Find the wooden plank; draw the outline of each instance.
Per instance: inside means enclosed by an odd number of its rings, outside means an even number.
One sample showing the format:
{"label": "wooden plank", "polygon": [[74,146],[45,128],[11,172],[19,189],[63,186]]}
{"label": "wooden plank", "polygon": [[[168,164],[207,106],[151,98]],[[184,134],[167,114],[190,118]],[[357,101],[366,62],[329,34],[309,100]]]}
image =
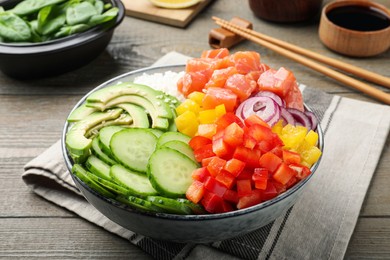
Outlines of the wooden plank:
{"label": "wooden plank", "polygon": [[179,9],[171,9],[161,8],[154,5],[148,0],[139,0],[135,1],[131,0],[122,0],[125,7],[127,15],[142,19],[174,26],[179,27],[186,27],[196,16],[200,12],[213,0],[203,0],[199,3],[193,6],[187,8]]}
{"label": "wooden plank", "polygon": [[345,259],[389,259],[390,253],[390,218],[360,218],[355,229],[350,241],[345,257]]}
{"label": "wooden plank", "polygon": [[53,259],[68,259],[72,258],[79,259],[84,259],[88,258],[95,259],[150,259],[152,258],[126,240],[116,235],[110,233],[84,220],[77,218],[3,218],[0,222],[0,258],[19,258],[40,259],[44,258]]}

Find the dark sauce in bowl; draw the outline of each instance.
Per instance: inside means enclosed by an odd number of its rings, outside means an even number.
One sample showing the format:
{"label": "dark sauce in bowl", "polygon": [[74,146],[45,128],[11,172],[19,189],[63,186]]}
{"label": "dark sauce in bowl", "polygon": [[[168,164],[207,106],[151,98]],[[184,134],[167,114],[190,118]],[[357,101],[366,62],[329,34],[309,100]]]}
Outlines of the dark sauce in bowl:
{"label": "dark sauce in bowl", "polygon": [[379,9],[373,7],[365,6],[341,6],[331,10],[326,14],[329,20],[335,24],[341,27],[352,30],[361,31],[372,31],[381,30],[386,28],[390,26],[390,17],[385,13]]}

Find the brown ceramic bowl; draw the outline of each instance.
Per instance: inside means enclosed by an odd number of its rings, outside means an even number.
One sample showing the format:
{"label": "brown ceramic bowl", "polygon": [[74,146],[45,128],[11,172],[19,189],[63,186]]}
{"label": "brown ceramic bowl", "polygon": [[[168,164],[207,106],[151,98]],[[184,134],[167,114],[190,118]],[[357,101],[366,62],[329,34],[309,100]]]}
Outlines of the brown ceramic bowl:
{"label": "brown ceramic bowl", "polygon": [[292,22],[299,22],[311,19],[317,15],[321,9],[322,4],[322,0],[249,0],[249,4],[250,8],[255,15],[260,18],[268,21],[285,23]]}
{"label": "brown ceramic bowl", "polygon": [[[377,55],[386,51],[390,46],[390,11],[384,6],[374,2],[358,0],[344,0],[332,2],[324,6],[321,15],[319,30],[319,37],[323,44],[334,51],[348,56],[359,57],[368,57]],[[364,18],[355,18],[364,14]]]}

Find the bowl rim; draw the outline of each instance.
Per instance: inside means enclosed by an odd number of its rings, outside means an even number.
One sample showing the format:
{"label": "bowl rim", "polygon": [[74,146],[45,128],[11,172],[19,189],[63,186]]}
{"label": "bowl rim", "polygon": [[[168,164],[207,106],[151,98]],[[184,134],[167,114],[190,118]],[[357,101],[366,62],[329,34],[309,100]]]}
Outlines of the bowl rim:
{"label": "bowl rim", "polygon": [[357,35],[373,35],[382,33],[390,30],[390,25],[385,28],[378,30],[362,31],[350,29],[341,26],[335,23],[329,19],[328,14],[331,11],[340,7],[353,6],[371,7],[377,10],[385,15],[390,19],[390,10],[383,5],[369,0],[343,0],[339,1],[333,1],[326,4],[323,8],[321,14],[322,18],[328,23],[340,30],[346,33]]}
{"label": "bowl rim", "polygon": [[[108,203],[116,207],[127,211],[130,213],[137,214],[143,216],[155,217],[160,219],[188,221],[197,220],[207,220],[231,218],[243,215],[263,209],[273,205],[282,200],[288,197],[302,188],[312,177],[316,171],[320,163],[324,148],[324,133],[319,121],[317,128],[317,132],[319,136],[318,145],[322,153],[318,161],[310,168],[312,172],[309,176],[299,182],[292,187],[276,197],[272,199],[256,205],[246,208],[223,213],[204,214],[194,215],[182,215],[166,213],[157,213],[139,210],[131,207],[112,199],[107,198],[95,191],[73,174],[71,170],[72,166],[72,161],[66,148],[65,141],[67,131],[71,124],[65,121],[61,138],[61,149],[66,166],[71,176],[75,180],[87,190],[95,196]],[[152,70],[163,70],[168,71],[181,68],[184,70],[186,64],[181,64],[177,65],[153,66],[131,71],[117,76],[102,83],[90,91],[81,98],[72,109],[68,115],[68,116],[79,106],[84,103],[87,97],[94,92],[111,84],[123,78],[137,74],[141,75]],[[304,103],[306,109],[311,111],[313,110]]]}
{"label": "bowl rim", "polygon": [[[47,41],[35,43],[6,43],[0,42],[0,54],[7,55],[46,54],[72,48],[93,41],[98,38],[103,37],[107,33],[115,29],[123,20],[125,16],[125,8],[123,3],[119,0],[108,0],[107,2],[112,3],[114,7],[118,7],[119,11],[115,21],[110,21],[109,23],[95,26],[86,31],[79,33],[56,39]],[[4,4],[8,1],[6,1],[1,4]],[[8,2],[12,2],[11,0]]]}

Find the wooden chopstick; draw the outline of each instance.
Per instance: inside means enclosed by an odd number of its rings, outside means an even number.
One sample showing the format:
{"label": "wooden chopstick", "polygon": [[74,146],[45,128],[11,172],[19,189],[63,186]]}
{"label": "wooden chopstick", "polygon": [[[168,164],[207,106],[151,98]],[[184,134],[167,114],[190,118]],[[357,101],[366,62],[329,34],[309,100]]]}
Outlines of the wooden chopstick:
{"label": "wooden chopstick", "polygon": [[222,27],[247,39],[265,47],[291,59],[304,65],[328,76],[339,81],[364,93],[385,103],[390,105],[390,94],[389,94],[348,76],[323,65],[296,53],[292,51],[270,42],[250,33],[252,30],[240,27],[220,18],[213,17],[216,23]]}

